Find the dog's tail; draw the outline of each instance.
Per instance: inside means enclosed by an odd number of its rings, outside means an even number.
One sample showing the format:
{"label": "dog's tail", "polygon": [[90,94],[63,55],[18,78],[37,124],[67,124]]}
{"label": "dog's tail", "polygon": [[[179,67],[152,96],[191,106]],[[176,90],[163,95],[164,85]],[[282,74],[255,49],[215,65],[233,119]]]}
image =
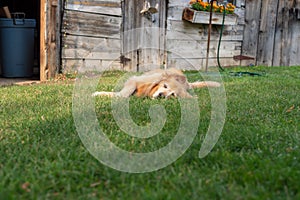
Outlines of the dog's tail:
{"label": "dog's tail", "polygon": [[100,92],[94,92],[92,95],[93,97],[98,96],[113,97],[117,96],[116,95],[116,93],[114,92],[106,92],[102,91]]}
{"label": "dog's tail", "polygon": [[192,88],[196,88],[211,87],[219,87],[222,85],[218,82],[210,81],[196,81],[198,82],[189,83],[191,89]]}

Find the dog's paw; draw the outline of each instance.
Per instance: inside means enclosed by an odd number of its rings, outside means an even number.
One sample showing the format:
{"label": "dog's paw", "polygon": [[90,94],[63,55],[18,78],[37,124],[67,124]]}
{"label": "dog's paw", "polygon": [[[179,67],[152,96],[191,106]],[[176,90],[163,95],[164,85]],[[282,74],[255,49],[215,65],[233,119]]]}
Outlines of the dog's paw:
{"label": "dog's paw", "polygon": [[92,97],[99,96],[101,95],[101,92],[94,92],[92,95]]}
{"label": "dog's paw", "polygon": [[92,97],[99,96],[113,97],[114,95],[114,93],[112,92],[94,92],[92,95]]}
{"label": "dog's paw", "polygon": [[205,81],[205,82],[208,88],[209,87],[220,87],[221,85],[221,83],[213,81]]}
{"label": "dog's paw", "polygon": [[210,81],[199,81],[197,82],[189,83],[191,88],[195,88],[210,87],[219,87],[222,85],[218,82]]}

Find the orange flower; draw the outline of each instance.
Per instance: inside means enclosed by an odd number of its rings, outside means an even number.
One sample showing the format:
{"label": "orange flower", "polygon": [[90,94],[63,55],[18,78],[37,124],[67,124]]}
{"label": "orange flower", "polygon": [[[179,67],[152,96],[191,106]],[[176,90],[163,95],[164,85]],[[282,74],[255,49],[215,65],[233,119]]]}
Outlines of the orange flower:
{"label": "orange flower", "polygon": [[204,2],[200,2],[200,5],[204,7],[205,9],[207,6],[208,5]]}
{"label": "orange flower", "polygon": [[[211,2],[207,1],[203,2],[202,0],[190,0],[191,7],[196,10],[203,11],[209,11],[210,9]],[[215,0],[213,3],[213,12],[224,12],[224,6],[222,5],[219,6]],[[226,13],[230,13],[228,14],[234,13],[235,6],[231,3],[228,3],[225,9]]]}
{"label": "orange flower", "polygon": [[229,8],[235,9],[236,8],[232,3],[228,3],[226,7]]}
{"label": "orange flower", "polygon": [[197,2],[197,0],[190,0],[190,4],[193,4]]}

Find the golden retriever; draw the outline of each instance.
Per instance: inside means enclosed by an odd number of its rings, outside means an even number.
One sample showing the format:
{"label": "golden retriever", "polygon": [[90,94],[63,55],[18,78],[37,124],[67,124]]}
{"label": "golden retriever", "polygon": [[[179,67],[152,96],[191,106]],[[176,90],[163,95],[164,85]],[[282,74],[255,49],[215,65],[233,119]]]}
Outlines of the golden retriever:
{"label": "golden retriever", "polygon": [[192,97],[188,92],[189,89],[207,87],[219,87],[221,83],[210,81],[201,81],[190,83],[188,82],[186,77],[182,71],[174,68],[171,68],[166,70],[158,69],[151,71],[145,73],[139,76],[134,76],[128,79],[125,83],[123,89],[119,92],[108,92],[102,91],[93,93],[93,96],[123,97],[128,97],[132,95],[139,97],[146,97],[155,98],[162,97],[167,98],[171,97],[188,98]]}

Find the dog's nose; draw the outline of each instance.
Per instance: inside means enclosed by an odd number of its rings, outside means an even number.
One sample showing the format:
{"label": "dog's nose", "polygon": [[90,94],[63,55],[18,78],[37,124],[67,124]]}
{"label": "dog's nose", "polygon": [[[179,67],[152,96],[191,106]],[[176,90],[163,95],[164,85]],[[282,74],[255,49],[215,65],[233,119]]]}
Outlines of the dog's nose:
{"label": "dog's nose", "polygon": [[175,92],[170,92],[172,93],[169,93],[168,97],[176,97],[176,96]]}
{"label": "dog's nose", "polygon": [[158,95],[158,97],[163,97],[164,95],[161,91]]}

